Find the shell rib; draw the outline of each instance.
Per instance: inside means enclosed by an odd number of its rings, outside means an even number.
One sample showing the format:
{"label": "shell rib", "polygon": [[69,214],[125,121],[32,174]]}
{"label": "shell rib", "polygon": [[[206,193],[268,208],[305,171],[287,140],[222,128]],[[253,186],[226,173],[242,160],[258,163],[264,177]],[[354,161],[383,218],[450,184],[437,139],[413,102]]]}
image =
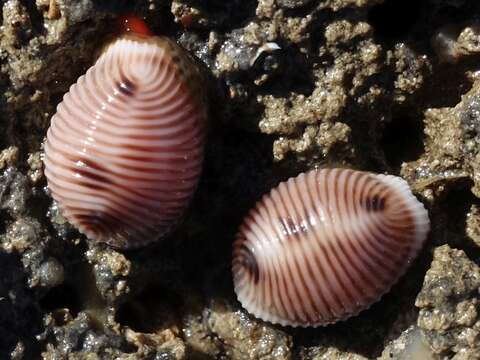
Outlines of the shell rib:
{"label": "shell rib", "polygon": [[380,299],[403,274],[421,249],[429,230],[429,218],[424,206],[414,197],[405,181],[398,177],[341,169],[323,169],[308,172],[281,184],[262,199],[248,215],[240,229],[233,246],[233,262],[232,267],[235,291],[241,304],[255,316],[269,322],[292,326],[323,326],[355,315]]}
{"label": "shell rib", "polygon": [[206,113],[199,86],[201,86],[197,70],[187,54],[167,39],[129,35],[119,39],[108,47],[93,66],[70,89],[58,107],[48,131],[45,147],[45,172],[52,196],[58,203],[67,219],[90,239],[123,248],[140,246],[157,239],[169,232],[184,212],[195,190],[202,168]]}

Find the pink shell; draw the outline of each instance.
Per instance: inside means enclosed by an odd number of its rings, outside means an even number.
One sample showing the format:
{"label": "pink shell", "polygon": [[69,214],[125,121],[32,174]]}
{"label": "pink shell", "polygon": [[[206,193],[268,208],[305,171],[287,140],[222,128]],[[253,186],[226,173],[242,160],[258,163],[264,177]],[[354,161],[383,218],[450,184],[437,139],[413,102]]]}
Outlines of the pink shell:
{"label": "pink shell", "polygon": [[199,76],[196,68],[186,53],[166,39],[154,37],[127,36],[119,39],[109,46],[95,64],[71,88],[59,105],[48,132],[45,147],[45,172],[53,198],[57,201],[67,219],[89,238],[118,247],[137,247],[157,239],[169,232],[187,208],[198,182],[202,167],[206,112],[201,97]]}
{"label": "pink shell", "polygon": [[414,197],[405,181],[398,177],[341,169],[323,169],[308,172],[281,184],[262,199],[249,214],[241,227],[233,246],[233,274],[235,290],[239,300],[248,311],[257,317],[270,322],[293,326],[321,326],[348,318],[367,308],[380,299],[403,274],[421,249],[429,230],[429,218],[424,206]]}

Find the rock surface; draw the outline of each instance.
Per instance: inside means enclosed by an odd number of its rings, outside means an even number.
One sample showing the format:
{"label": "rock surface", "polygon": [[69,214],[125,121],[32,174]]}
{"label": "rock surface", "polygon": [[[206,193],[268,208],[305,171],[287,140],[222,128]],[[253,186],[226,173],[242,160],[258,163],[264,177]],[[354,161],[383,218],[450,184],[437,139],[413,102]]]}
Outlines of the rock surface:
{"label": "rock surface", "polygon": [[[461,359],[480,358],[478,305],[480,238],[480,116],[479,29],[480,3],[473,0],[429,0],[406,2],[394,0],[116,0],[6,0],[1,2],[0,53],[0,130],[3,135],[0,141],[0,358],[25,359],[369,359],[424,359],[428,356]],[[202,179],[191,209],[177,230],[163,242],[138,251],[122,252],[88,242],[64,218],[47,191],[42,164],[42,145],[52,114],[71,84],[92,64],[105,44],[117,35],[115,18],[127,12],[143,16],[154,32],[174,38],[196,57],[210,80],[205,87],[211,102],[210,130]],[[316,166],[339,166],[402,175],[429,209],[433,226],[429,242],[406,276],[377,304],[359,316],[323,329],[288,329],[264,323],[248,315],[235,300],[230,274],[231,244],[244,215],[264,193],[284,179]]]}
{"label": "rock surface", "polygon": [[463,251],[452,249],[447,245],[443,245],[435,250],[431,267],[426,274],[423,287],[416,300],[416,306],[420,308],[418,320],[418,325],[424,332],[428,342],[435,353],[447,356],[452,356],[456,359],[472,359],[480,357],[480,318],[479,313],[480,267],[470,260]]}

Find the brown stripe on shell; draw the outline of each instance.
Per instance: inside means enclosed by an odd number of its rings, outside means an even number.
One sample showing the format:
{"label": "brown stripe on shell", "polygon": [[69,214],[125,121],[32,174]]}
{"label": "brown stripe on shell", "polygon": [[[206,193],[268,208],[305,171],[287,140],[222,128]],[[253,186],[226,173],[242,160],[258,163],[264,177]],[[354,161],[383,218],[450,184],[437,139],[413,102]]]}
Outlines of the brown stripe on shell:
{"label": "brown stripe on shell", "polygon": [[423,245],[429,230],[428,214],[422,204],[414,197],[405,181],[397,177],[343,169],[314,170],[282,183],[259,201],[246,218],[233,245],[233,260],[232,267],[235,290],[239,300],[246,309],[257,317],[270,322],[293,326],[323,326],[355,315],[380,299],[404,273]]}
{"label": "brown stripe on shell", "polygon": [[201,173],[205,133],[206,109],[202,88],[204,83],[194,62],[186,52],[166,38],[127,35],[110,44],[94,65],[71,87],[53,117],[45,145],[45,171],[52,196],[57,202],[68,220],[90,239],[107,243],[116,247],[138,247],[157,239],[170,231],[189,204]]}

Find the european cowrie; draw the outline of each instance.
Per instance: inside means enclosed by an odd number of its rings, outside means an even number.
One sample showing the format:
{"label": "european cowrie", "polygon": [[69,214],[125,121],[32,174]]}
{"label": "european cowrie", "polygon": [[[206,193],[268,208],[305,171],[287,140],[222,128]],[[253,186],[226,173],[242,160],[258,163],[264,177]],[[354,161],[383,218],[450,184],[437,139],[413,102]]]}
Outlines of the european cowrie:
{"label": "european cowrie", "polygon": [[[202,167],[206,117],[206,103],[203,98],[202,83],[198,68],[186,52],[167,38],[147,35],[143,29],[142,34],[131,32],[119,38],[107,47],[97,61],[71,88],[59,105],[49,128],[45,145],[45,173],[52,196],[58,203],[65,217],[90,239],[121,248],[138,247],[160,238],[171,230],[185,211],[197,185]],[[130,26],[142,29],[138,22],[130,21]]]}
{"label": "european cowrie", "polygon": [[262,199],[248,215],[241,226],[233,246],[233,262],[232,267],[235,290],[239,300],[245,309],[257,317],[269,322],[292,326],[322,326],[354,316],[381,298],[404,273],[418,253],[426,239],[429,228],[429,217],[424,207],[414,196],[405,181],[399,177],[342,169],[323,169],[310,171],[282,183]]}

